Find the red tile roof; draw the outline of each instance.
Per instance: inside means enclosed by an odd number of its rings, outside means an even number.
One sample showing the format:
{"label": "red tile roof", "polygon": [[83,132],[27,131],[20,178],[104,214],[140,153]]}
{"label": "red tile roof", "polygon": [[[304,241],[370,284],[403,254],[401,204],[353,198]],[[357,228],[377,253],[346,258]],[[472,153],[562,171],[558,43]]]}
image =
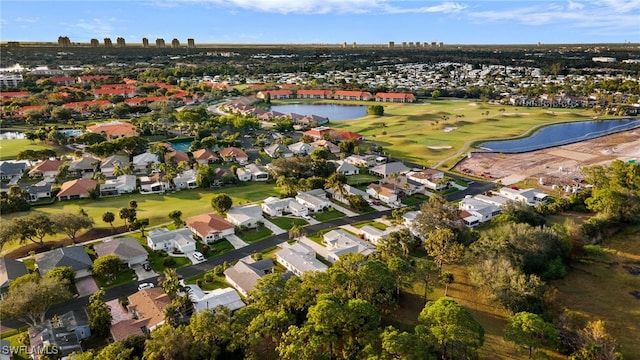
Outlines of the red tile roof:
{"label": "red tile roof", "polygon": [[137,315],[137,319],[123,320],[112,326],[111,331],[116,341],[124,339],[131,335],[140,335],[143,326],[149,329],[154,328],[164,321],[164,309],[170,302],[169,296],[165,294],[161,288],[151,288],[138,291],[128,297],[129,301],[128,310]]}
{"label": "red tile roof", "polygon": [[25,91],[21,91],[17,92],[2,92],[0,93],[3,99],[4,98],[23,97],[27,97],[29,96],[29,92]]}
{"label": "red tile roof", "polygon": [[87,126],[87,131],[98,133],[104,132],[107,136],[111,137],[130,136],[137,136],[138,134],[132,124],[125,122],[119,122],[115,122],[98,124]]}
{"label": "red tile roof", "polygon": [[81,108],[85,108],[94,105],[102,106],[106,106],[113,105],[110,101],[106,100],[95,100],[91,101],[73,102],[64,104],[61,106],[68,108],[72,108],[76,109]]}
{"label": "red tile roof", "polygon": [[200,150],[193,151],[192,154],[195,160],[203,160],[214,159],[218,159],[218,156],[212,151],[208,149],[198,149]]}
{"label": "red tile roof", "polygon": [[259,94],[262,93],[265,97],[268,92],[272,97],[275,96],[292,95],[292,91],[290,90],[262,90],[264,91],[260,91]]}
{"label": "red tile roof", "polygon": [[125,103],[129,104],[130,105],[135,105],[146,104],[156,102],[164,102],[168,101],[168,97],[164,96],[149,96],[145,97],[135,97],[127,99],[125,99]]}
{"label": "red tile roof", "polygon": [[239,158],[248,158],[247,154],[242,150],[238,148],[234,147],[229,147],[220,150],[219,153],[221,157],[226,158],[232,157]]}
{"label": "red tile roof", "polygon": [[188,162],[190,160],[188,154],[184,152],[176,151],[172,151],[174,152],[169,152],[165,153],[165,162],[167,162],[172,158],[174,158],[178,163],[183,161],[187,161]]}
{"label": "red tile roof", "polygon": [[409,93],[386,93],[378,92],[380,93],[376,93],[376,98],[387,99],[404,99],[410,101],[411,101],[415,100],[415,96],[413,94]]}
{"label": "red tile roof", "polygon": [[94,95],[126,95],[135,94],[135,89],[123,88],[102,88],[98,89],[95,89],[93,92]]}
{"label": "red tile roof", "polygon": [[297,91],[298,96],[299,95],[310,95],[329,96],[333,93],[332,92],[331,90],[301,90],[303,89]]}
{"label": "red tile roof", "polygon": [[85,195],[91,190],[95,188],[98,184],[97,180],[87,179],[75,179],[77,180],[68,181],[62,184],[61,189],[57,196],[58,197]]}
{"label": "red tile roof", "polygon": [[369,97],[373,96],[369,92],[357,91],[338,90],[334,92],[334,96],[343,96],[352,97],[350,96],[357,97]]}
{"label": "red tile roof", "polygon": [[36,164],[30,171],[30,173],[35,172],[43,172],[56,171],[63,163],[64,165],[64,161],[58,160],[50,160],[48,159]]}
{"label": "red tile roof", "polygon": [[233,229],[234,225],[218,215],[213,213],[209,213],[193,217],[187,219],[186,222],[189,228],[196,232],[199,236],[204,238],[207,234],[212,233],[220,233],[226,230]]}

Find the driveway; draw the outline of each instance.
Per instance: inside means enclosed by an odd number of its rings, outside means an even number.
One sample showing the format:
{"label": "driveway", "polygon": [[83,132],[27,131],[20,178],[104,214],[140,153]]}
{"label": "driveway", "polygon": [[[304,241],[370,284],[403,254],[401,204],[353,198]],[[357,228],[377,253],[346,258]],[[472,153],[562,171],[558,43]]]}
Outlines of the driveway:
{"label": "driveway", "polygon": [[139,281],[158,276],[158,274],[152,270],[147,271],[143,268],[141,264],[137,264],[132,267],[133,271],[134,270],[138,280]]}
{"label": "driveway", "polygon": [[335,209],[343,213],[348,217],[352,217],[360,215],[356,213],[341,206],[334,203],[332,203],[331,206]]}
{"label": "driveway", "polygon": [[229,235],[225,237],[231,244],[234,248],[235,249],[239,249],[243,247],[248,246],[249,245],[237,236],[235,235]]}
{"label": "driveway", "polygon": [[99,289],[93,277],[88,277],[76,280],[76,288],[80,297],[88,296],[98,291]]}
{"label": "driveway", "polygon": [[287,231],[280,228],[274,224],[269,221],[265,219],[261,221],[263,221],[265,227],[272,231],[274,235],[277,235],[282,234],[287,232]]}
{"label": "driveway", "polygon": [[328,252],[327,248],[311,240],[305,236],[301,236],[298,241],[308,246],[314,250],[317,254],[318,255],[325,259],[329,258],[328,257]]}

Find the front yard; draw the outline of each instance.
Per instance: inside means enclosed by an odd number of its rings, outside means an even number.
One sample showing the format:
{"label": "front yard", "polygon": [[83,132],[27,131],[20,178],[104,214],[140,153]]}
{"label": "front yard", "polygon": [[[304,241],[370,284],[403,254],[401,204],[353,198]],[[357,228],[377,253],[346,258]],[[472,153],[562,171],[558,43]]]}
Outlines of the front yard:
{"label": "front yard", "polygon": [[341,218],[345,216],[342,212],[339,211],[334,209],[330,209],[316,214],[312,216],[317,220],[317,221],[322,222],[334,219]]}
{"label": "front yard", "polygon": [[237,232],[236,231],[236,235],[244,241],[250,243],[258,241],[266,238],[272,235],[272,231],[265,227],[262,227],[258,229],[249,229]]}
{"label": "front yard", "polygon": [[106,279],[102,277],[96,276],[94,274],[94,278],[98,286],[103,289],[108,289],[116,287],[134,281],[134,277],[135,273],[132,269],[127,268],[117,274],[115,278],[110,279]]}
{"label": "front yard", "polygon": [[282,229],[289,230],[295,225],[300,227],[308,225],[308,222],[305,220],[300,218],[284,217],[268,217],[267,219],[274,224]]}

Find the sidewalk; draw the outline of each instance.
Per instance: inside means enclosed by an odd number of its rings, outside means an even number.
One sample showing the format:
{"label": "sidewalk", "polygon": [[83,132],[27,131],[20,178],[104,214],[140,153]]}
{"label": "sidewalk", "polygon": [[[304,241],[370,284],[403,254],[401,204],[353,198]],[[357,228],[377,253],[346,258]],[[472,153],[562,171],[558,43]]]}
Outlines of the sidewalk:
{"label": "sidewalk", "polygon": [[263,222],[265,227],[273,232],[274,235],[278,235],[284,233],[288,232],[287,231],[282,229],[273,223],[265,219],[261,221]]}
{"label": "sidewalk", "polygon": [[234,249],[238,249],[249,245],[245,242],[237,236],[235,235],[229,235],[225,237],[231,244],[234,248]]}

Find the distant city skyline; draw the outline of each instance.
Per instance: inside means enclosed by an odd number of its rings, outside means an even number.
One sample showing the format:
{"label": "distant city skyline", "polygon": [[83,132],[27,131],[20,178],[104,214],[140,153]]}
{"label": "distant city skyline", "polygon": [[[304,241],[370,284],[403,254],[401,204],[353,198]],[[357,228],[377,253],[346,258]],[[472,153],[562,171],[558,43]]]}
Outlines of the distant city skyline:
{"label": "distant city skyline", "polygon": [[168,43],[175,38],[185,45],[188,38],[193,38],[196,44],[216,43],[265,44],[336,44],[340,43],[377,44],[412,42],[442,42],[446,44],[507,44],[622,43],[627,42],[640,43],[640,0],[501,1],[359,0],[165,0],[132,1],[116,0],[57,1],[3,0],[0,4],[0,41],[35,41],[56,42],[59,36],[68,36],[71,42],[87,43],[94,38],[102,42],[104,38],[125,38],[127,43],[141,43],[144,37],[154,44],[156,38],[162,38]]}

